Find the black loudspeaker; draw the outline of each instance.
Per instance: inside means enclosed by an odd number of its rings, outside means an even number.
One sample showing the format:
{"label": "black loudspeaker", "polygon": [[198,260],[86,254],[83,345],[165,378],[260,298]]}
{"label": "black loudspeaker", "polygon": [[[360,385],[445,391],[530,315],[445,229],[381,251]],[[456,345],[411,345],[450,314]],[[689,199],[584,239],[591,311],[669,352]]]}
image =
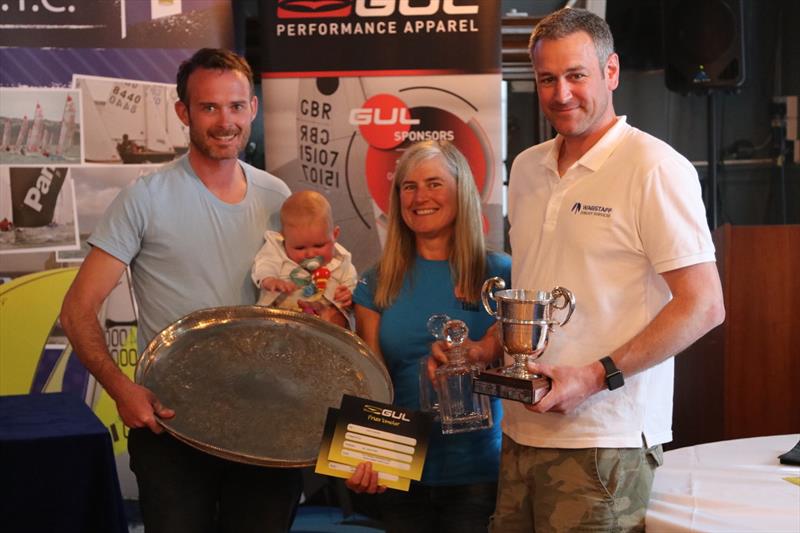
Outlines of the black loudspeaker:
{"label": "black loudspeaker", "polygon": [[743,26],[743,0],[662,0],[663,35],[666,85],[669,90],[683,93],[694,92],[704,93],[713,90],[731,90],[741,86],[745,80],[745,60]]}

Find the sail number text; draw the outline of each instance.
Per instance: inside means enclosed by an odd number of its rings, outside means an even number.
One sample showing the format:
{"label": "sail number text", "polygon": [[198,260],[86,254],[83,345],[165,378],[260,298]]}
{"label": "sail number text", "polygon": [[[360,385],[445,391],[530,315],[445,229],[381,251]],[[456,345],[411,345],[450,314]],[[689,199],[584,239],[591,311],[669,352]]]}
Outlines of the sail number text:
{"label": "sail number text", "polygon": [[339,156],[338,151],[327,148],[330,138],[330,132],[327,128],[305,124],[301,124],[299,128],[300,132],[299,157],[301,161],[304,178],[308,182],[327,187],[339,188],[339,172],[334,169]]}

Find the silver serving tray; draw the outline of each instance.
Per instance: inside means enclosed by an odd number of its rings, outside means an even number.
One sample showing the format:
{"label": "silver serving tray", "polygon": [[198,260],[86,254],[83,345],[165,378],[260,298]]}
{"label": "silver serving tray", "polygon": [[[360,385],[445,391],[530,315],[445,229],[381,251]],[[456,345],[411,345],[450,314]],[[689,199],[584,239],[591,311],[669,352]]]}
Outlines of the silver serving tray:
{"label": "silver serving tray", "polygon": [[176,410],[175,418],[159,421],[166,431],[183,441],[210,454],[239,462],[276,467],[310,466],[316,462],[327,409],[339,406],[344,393],[386,403],[392,402],[393,388],[386,368],[362,340],[351,332],[307,314],[258,306],[235,306],[199,310],[180,319],[162,331],[149,343],[136,368],[136,382],[152,390],[164,406]]}

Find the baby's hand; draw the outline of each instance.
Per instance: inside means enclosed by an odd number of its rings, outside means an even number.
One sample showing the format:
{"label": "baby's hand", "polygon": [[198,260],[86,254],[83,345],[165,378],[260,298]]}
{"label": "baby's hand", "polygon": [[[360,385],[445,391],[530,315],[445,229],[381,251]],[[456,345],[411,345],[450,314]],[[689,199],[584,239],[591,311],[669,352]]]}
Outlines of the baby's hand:
{"label": "baby's hand", "polygon": [[289,293],[293,292],[298,288],[293,282],[272,277],[266,277],[261,280],[261,288],[265,290],[278,292]]}
{"label": "baby's hand", "polygon": [[343,285],[338,285],[334,293],[334,301],[344,308],[349,308],[352,304],[352,292],[347,286]]}

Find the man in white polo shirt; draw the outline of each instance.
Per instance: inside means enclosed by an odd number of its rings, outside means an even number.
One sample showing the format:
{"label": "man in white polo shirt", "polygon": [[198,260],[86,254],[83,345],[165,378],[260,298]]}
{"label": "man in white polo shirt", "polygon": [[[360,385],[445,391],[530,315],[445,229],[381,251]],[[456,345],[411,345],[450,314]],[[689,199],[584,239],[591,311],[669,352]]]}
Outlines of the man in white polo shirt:
{"label": "man in white polo shirt", "polygon": [[[563,9],[542,20],[532,34],[530,48],[540,106],[559,136],[522,152],[513,163],[508,194],[513,287],[540,290],[563,286],[573,291],[578,304],[571,321],[552,338],[549,348],[529,369],[552,378],[552,390],[535,406],[505,401],[504,434],[499,492],[491,529],[496,532],[589,530],[606,531],[642,530],[655,467],[661,462],[661,444],[671,440],[673,357],[724,320],[722,293],[696,172],[687,160],[663,142],[631,126],[613,111],[612,94],[619,84],[619,61],[607,23],[595,15],[581,9]],[[503,352],[495,335],[489,334],[469,348],[472,357],[490,362]],[[439,361],[446,359],[440,344],[432,352]]]}

